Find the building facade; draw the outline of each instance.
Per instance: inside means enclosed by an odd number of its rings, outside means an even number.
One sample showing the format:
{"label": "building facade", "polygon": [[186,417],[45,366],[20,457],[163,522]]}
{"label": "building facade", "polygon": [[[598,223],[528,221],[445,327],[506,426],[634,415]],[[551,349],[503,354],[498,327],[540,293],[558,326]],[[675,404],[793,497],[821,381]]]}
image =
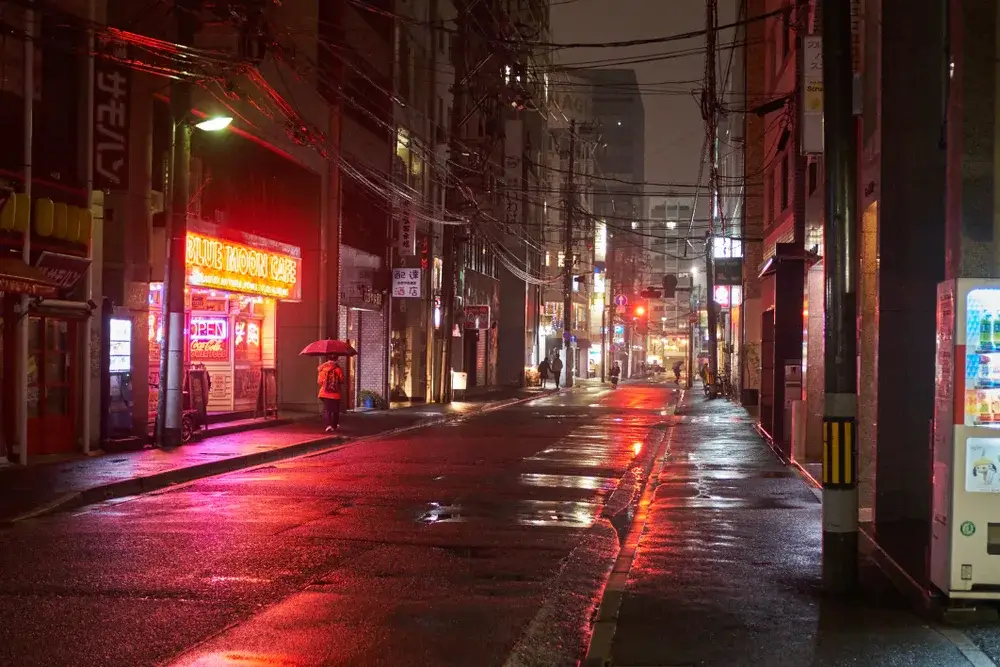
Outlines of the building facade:
{"label": "building facade", "polygon": [[[600,320],[600,310],[594,316],[595,280],[594,242],[598,218],[595,213],[592,184],[595,173],[595,148],[592,86],[588,80],[561,73],[549,76],[550,94],[547,115],[548,128],[542,168],[548,175],[544,199],[544,262],[548,281],[544,289],[542,318],[545,356],[559,355],[565,363],[571,355],[574,377],[588,377],[600,362],[598,339],[591,326]],[[566,287],[565,278],[567,271],[570,275],[572,313],[564,313]],[[590,355],[593,343],[598,343],[596,354]],[[570,340],[565,340],[564,331],[570,331]],[[573,248],[567,260],[567,247]]]}

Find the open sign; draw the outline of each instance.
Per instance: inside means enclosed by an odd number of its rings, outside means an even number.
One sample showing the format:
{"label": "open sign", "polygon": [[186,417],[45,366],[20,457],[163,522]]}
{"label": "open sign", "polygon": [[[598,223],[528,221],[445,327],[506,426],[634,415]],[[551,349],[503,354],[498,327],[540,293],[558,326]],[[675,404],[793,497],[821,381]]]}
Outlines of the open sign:
{"label": "open sign", "polygon": [[190,339],[192,342],[199,341],[222,341],[228,339],[228,320],[224,318],[202,317],[192,317],[190,324]]}

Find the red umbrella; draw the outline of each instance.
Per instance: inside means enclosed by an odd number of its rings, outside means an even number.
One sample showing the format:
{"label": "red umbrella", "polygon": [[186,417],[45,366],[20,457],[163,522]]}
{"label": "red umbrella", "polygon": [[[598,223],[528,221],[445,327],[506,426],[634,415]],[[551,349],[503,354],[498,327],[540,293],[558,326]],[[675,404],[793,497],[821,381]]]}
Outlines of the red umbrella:
{"label": "red umbrella", "polygon": [[304,348],[299,355],[316,356],[353,356],[357,354],[357,351],[347,343],[343,341],[330,339],[314,341]]}

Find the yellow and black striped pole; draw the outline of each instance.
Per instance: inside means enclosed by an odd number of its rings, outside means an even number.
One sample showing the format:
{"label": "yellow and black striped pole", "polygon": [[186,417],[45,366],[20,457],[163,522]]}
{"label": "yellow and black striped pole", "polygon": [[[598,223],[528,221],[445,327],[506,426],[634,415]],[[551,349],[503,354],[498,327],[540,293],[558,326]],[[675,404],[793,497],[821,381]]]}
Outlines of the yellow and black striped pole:
{"label": "yellow and black striped pole", "polygon": [[824,419],[823,426],[823,458],[822,481],[824,489],[849,489],[856,487],[856,468],[855,423],[854,419],[848,418],[829,417]]}
{"label": "yellow and black striped pole", "polygon": [[851,28],[851,3],[846,0],[835,0],[822,3],[822,49],[825,188],[824,271],[826,302],[824,365],[825,377],[823,488],[823,539],[822,580],[826,593],[846,594],[856,588],[858,575],[858,497],[856,467],[857,356],[856,296],[859,265],[857,247],[857,170],[858,157],[853,109],[853,74]]}

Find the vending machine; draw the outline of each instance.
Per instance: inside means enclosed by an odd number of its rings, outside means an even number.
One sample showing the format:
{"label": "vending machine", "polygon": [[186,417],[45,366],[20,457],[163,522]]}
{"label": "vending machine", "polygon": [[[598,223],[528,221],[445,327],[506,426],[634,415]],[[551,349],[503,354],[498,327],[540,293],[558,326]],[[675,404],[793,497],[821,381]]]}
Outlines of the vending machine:
{"label": "vending machine", "polygon": [[949,597],[968,599],[1000,599],[1000,418],[1000,279],[960,279],[942,282],[938,287],[935,410],[933,437],[933,485],[930,574],[932,583]]}

